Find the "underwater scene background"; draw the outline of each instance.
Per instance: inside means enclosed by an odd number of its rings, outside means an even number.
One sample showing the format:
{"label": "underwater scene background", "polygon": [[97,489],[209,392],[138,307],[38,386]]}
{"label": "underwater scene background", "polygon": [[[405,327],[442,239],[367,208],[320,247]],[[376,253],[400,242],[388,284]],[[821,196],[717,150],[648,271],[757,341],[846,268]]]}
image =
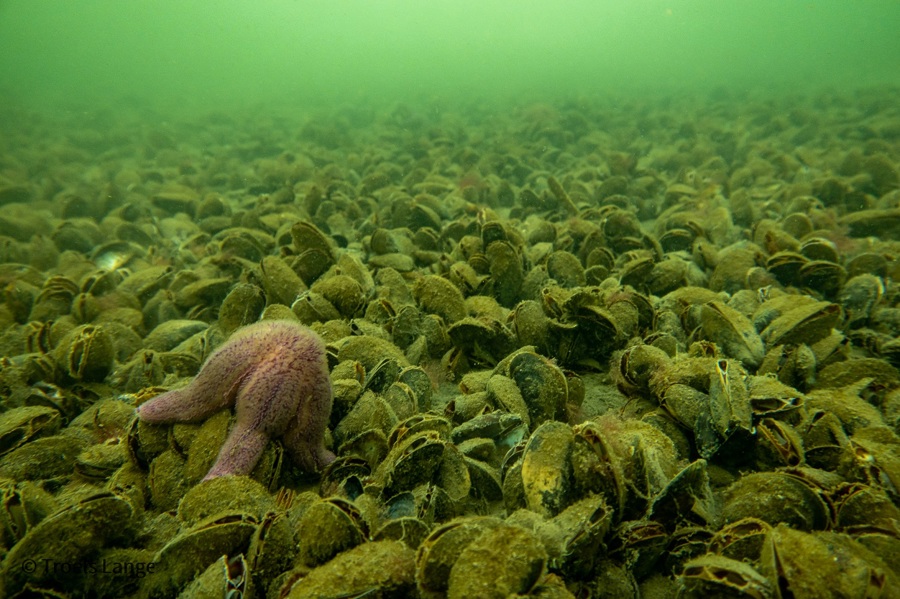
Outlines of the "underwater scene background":
{"label": "underwater scene background", "polygon": [[527,1],[359,1],[0,1],[0,597],[753,597],[900,597],[900,35],[900,2]]}

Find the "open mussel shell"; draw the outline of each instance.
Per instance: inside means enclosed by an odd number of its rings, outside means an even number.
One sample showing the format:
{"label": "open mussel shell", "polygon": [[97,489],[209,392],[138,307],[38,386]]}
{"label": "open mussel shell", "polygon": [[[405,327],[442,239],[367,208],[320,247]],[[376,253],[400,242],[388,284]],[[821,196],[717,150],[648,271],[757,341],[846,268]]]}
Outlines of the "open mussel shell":
{"label": "open mussel shell", "polygon": [[111,493],[103,493],[85,498],[50,515],[28,531],[8,552],[0,569],[0,585],[4,596],[11,596],[28,583],[39,585],[47,582],[56,587],[60,581],[52,569],[22,567],[31,560],[40,563],[71,563],[85,559],[109,543],[125,541],[134,533],[134,509],[127,500]]}
{"label": "open mussel shell", "polygon": [[514,381],[528,410],[528,415],[532,426],[536,426],[547,420],[559,420],[564,418],[568,396],[568,386],[566,378],[560,368],[546,358],[534,352],[532,348],[525,347],[511,354],[498,364],[494,372],[508,377]]}
{"label": "open mussel shell", "polygon": [[51,407],[35,406],[11,409],[0,415],[0,456],[10,452],[23,445],[37,436],[54,434],[58,431],[60,424],[60,413]]}
{"label": "open mussel shell", "polygon": [[741,561],[718,555],[706,554],[688,561],[684,566],[678,578],[679,588],[679,596],[697,598],[716,596],[744,597],[751,598],[768,599],[776,597],[772,582],[752,566]]}

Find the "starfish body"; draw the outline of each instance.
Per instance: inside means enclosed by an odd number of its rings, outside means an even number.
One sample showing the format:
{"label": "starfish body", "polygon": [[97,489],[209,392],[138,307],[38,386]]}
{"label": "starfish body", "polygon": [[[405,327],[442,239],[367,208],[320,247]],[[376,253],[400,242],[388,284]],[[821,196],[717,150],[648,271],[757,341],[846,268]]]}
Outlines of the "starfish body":
{"label": "starfish body", "polygon": [[335,459],[335,455],[324,447],[324,434],[332,406],[332,390],[323,340],[309,328],[290,320],[260,321],[240,329],[208,358],[195,378],[186,387],[165,393],[139,406],[136,411],[142,420],[152,423],[191,422],[202,420],[225,407],[235,407],[235,422],[212,467],[204,480],[220,476],[249,474],[257,463],[270,439],[281,438],[285,447],[300,467],[313,473]]}

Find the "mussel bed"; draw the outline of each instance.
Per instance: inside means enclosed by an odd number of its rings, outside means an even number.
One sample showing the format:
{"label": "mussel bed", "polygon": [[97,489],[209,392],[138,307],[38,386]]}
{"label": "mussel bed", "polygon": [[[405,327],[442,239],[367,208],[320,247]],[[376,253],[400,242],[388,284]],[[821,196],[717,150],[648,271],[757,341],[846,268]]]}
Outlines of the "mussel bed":
{"label": "mussel bed", "polygon": [[[5,106],[0,135],[0,596],[147,597],[193,596],[270,597],[749,597],[900,596],[900,94],[893,88],[775,97],[728,94],[665,98],[586,98],[498,110],[490,103],[459,106],[334,107],[305,115],[210,115],[188,124],[150,122],[145,111],[52,117]],[[334,394],[327,444],[339,457],[321,473],[302,472],[273,440],[251,476],[204,480],[234,417],[226,410],[195,424],[151,425],[135,419],[135,406],[194,377],[209,353],[242,325],[275,318],[298,319],[327,343]]]}

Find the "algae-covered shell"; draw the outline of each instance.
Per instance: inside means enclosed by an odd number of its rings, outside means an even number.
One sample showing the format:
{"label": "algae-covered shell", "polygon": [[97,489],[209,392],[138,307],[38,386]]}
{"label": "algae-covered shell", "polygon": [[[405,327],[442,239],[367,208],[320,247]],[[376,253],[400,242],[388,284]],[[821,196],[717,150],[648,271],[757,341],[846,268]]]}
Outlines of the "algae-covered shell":
{"label": "algae-covered shell", "polygon": [[11,596],[23,588],[26,583],[40,584],[44,583],[59,584],[60,580],[52,568],[30,568],[28,564],[70,564],[79,563],[109,542],[125,540],[133,531],[133,508],[127,500],[110,493],[101,493],[81,500],[50,515],[34,527],[5,555],[0,571],[0,595]]}
{"label": "algae-covered shell", "polygon": [[9,410],[0,415],[0,457],[12,451],[38,436],[55,434],[61,425],[59,412],[53,408],[41,406],[27,406]]}
{"label": "algae-covered shell", "polygon": [[695,429],[699,452],[703,457],[708,458],[728,443],[732,451],[740,451],[753,436],[752,414],[746,373],[735,360],[715,360],[714,371],[710,374],[709,393],[710,398],[709,411],[709,423],[718,439],[711,440],[702,418]]}
{"label": "algae-covered shell", "polygon": [[190,486],[185,477],[184,472],[186,459],[173,449],[169,448],[155,457],[149,466],[148,485],[152,504],[158,509],[167,510],[175,509],[181,498]]}
{"label": "algae-covered shell", "polygon": [[547,561],[547,553],[537,537],[527,529],[509,525],[501,525],[485,531],[464,548],[451,569],[448,582],[447,595],[448,599],[478,597],[503,599],[507,597],[527,594],[537,585],[545,572]]}
{"label": "algae-covered shell", "polygon": [[471,364],[484,364],[493,366],[517,346],[512,334],[503,323],[488,317],[466,317],[448,326],[447,333],[454,346],[464,351]]}
{"label": "algae-covered shell", "polygon": [[477,459],[467,456],[463,456],[471,486],[471,495],[476,499],[483,499],[489,502],[498,501],[503,499],[503,492],[500,479],[500,474],[498,469],[482,460]]}
{"label": "algae-covered shell", "polygon": [[796,344],[801,343],[811,344],[828,336],[841,319],[842,311],[839,305],[821,301],[822,302],[805,303],[794,308],[786,311],[769,323],[761,333],[761,337],[765,341],[768,348],[774,347],[788,342]]}
{"label": "algae-covered shell", "polygon": [[222,556],[188,584],[180,596],[197,597],[237,597],[250,596],[252,592],[250,582],[250,568],[242,554],[230,558],[226,555]]}
{"label": "algae-covered shell", "polygon": [[528,428],[521,417],[517,414],[511,414],[497,410],[483,413],[464,422],[452,430],[450,437],[454,443],[461,444],[470,441],[480,441],[489,443],[491,455],[494,448],[505,451],[510,447],[520,442],[528,434]]}
{"label": "algae-covered shell", "polygon": [[297,525],[296,536],[298,540],[298,560],[311,567],[324,563],[340,553],[365,541],[368,536],[368,527],[359,510],[354,504],[342,498],[332,497],[317,502],[308,507],[301,517]]}
{"label": "algae-covered shell", "polygon": [[357,481],[361,481],[367,478],[371,473],[371,469],[367,461],[355,455],[341,455],[329,464],[322,473],[322,477],[319,492],[322,497],[335,496],[344,496],[347,485],[355,485]]}
{"label": "algae-covered shell", "polygon": [[170,320],[161,323],[150,332],[144,339],[144,348],[157,351],[170,351],[191,337],[205,330],[209,327],[208,323],[194,320]]}
{"label": "algae-covered shell", "polygon": [[553,570],[560,572],[568,579],[583,579],[589,577],[602,557],[604,541],[613,524],[614,517],[613,510],[600,495],[590,495],[572,504],[551,519],[545,520],[537,527],[536,531],[547,550]]}
{"label": "algae-covered shell", "polygon": [[333,306],[337,309],[341,316],[348,319],[357,316],[363,309],[367,298],[363,287],[353,278],[344,274],[329,275],[320,278],[310,287],[310,291],[319,294]]}
{"label": "algae-covered shell", "polygon": [[672,252],[689,251],[694,241],[698,235],[697,231],[690,227],[686,228],[672,227],[659,236],[659,242],[664,252],[668,253]]}
{"label": "algae-covered shell", "polygon": [[380,227],[373,231],[369,239],[369,246],[373,253],[381,255],[399,252],[399,243],[400,236],[396,234],[393,231]]}
{"label": "algae-covered shell", "polygon": [[720,555],[706,554],[688,561],[678,577],[679,591],[678,596],[688,598],[703,598],[715,596],[755,599],[773,599],[777,596],[770,580],[749,564]]}
{"label": "algae-covered shell", "polygon": [[701,321],[705,337],[718,345],[726,356],[738,360],[748,369],[753,369],[759,366],[765,356],[765,347],[762,340],[749,319],[736,310],[727,305],[717,301],[706,303],[701,309]]}
{"label": "algae-covered shell", "polygon": [[283,585],[279,595],[288,599],[310,599],[324,597],[363,597],[368,595],[386,597],[401,597],[412,596],[415,591],[415,552],[400,541],[385,540],[365,543],[342,553],[329,562],[316,568],[307,574],[298,573],[296,577],[289,575],[288,582]]}
{"label": "algae-covered shell", "polygon": [[178,504],[178,516],[185,526],[191,527],[222,512],[233,512],[239,509],[256,519],[261,521],[264,515],[276,507],[270,495],[260,483],[245,476],[228,476],[202,481],[191,488]]}
{"label": "algae-covered shell", "polygon": [[[128,453],[131,462],[139,468],[146,471],[153,459],[168,448],[168,427],[161,425],[155,425],[147,423],[138,418],[134,418],[129,424],[126,434]],[[164,389],[149,387],[146,396],[148,398],[158,395]]]}
{"label": "algae-covered shell", "polygon": [[805,404],[805,396],[795,389],[770,376],[752,376],[748,378],[749,402],[755,416],[767,416],[784,415],[801,409]]}
{"label": "algae-covered shell", "polygon": [[789,474],[774,472],[747,473],[736,481],[725,490],[722,512],[726,522],[730,523],[748,517],[758,518],[774,526],[782,522],[801,530],[823,530],[829,522],[829,510],[821,496],[802,480]]}
{"label": "algae-covered shell", "polygon": [[524,279],[522,260],[514,246],[509,241],[498,240],[490,243],[486,248],[485,252],[489,265],[490,276],[494,295],[500,304],[509,308],[513,307],[519,298],[519,292]]}
{"label": "algae-covered shell", "polygon": [[174,299],[175,305],[184,310],[188,310],[195,307],[202,307],[220,304],[226,296],[232,284],[231,280],[227,278],[204,278],[184,286],[176,291]]}
{"label": "algae-covered shell", "polygon": [[782,285],[789,285],[793,284],[801,267],[808,262],[807,258],[801,254],[790,251],[780,251],[769,257],[766,262],[766,268]]}
{"label": "algae-covered shell", "polygon": [[180,533],[157,552],[152,562],[157,571],[166,572],[166,576],[147,577],[144,581],[142,592],[149,597],[171,597],[223,555],[234,555],[242,553],[258,524],[254,518],[240,512],[221,513],[199,522],[194,526]]}
{"label": "algae-covered shell", "polygon": [[391,540],[395,540],[403,542],[411,549],[415,550],[427,536],[430,531],[430,526],[417,517],[413,516],[400,516],[388,520],[383,523],[372,536],[372,541]]}
{"label": "algae-covered shell", "polygon": [[549,341],[549,334],[551,322],[540,303],[534,300],[524,300],[515,306],[508,316],[508,325],[519,342],[524,346],[533,346],[539,349],[546,347]]}
{"label": "algae-covered shell", "polygon": [[571,428],[562,422],[548,421],[537,428],[529,439],[523,455],[521,475],[523,481],[527,508],[550,518],[566,508],[572,497],[573,479],[571,459],[575,437]]}
{"label": "algae-covered shell", "polygon": [[847,315],[847,324],[851,329],[862,325],[871,317],[876,306],[881,299],[885,292],[885,285],[882,278],[869,273],[863,273],[853,277],[844,284],[838,296],[838,302],[844,309]]}
{"label": "algae-covered shell", "polygon": [[585,279],[584,268],[578,258],[569,252],[562,250],[557,250],[548,256],[547,261],[547,269],[549,276],[555,280],[563,287],[577,287],[585,285],[586,281]]}
{"label": "algae-covered shell", "polygon": [[884,426],[872,426],[857,430],[850,436],[850,446],[854,460],[841,465],[839,469],[848,479],[866,482],[895,494],[900,487],[900,440],[892,430]]}
{"label": "algae-covered shell", "polygon": [[768,523],[760,519],[748,517],[732,522],[721,527],[709,541],[709,552],[750,563],[758,562],[765,542],[773,527]]}
{"label": "algae-covered shell", "polygon": [[86,479],[104,480],[121,467],[128,458],[126,445],[119,437],[113,437],[103,442],[95,444],[80,453],[75,460],[74,471]]}
{"label": "algae-covered shell", "polygon": [[388,387],[382,395],[387,403],[391,407],[398,418],[406,418],[414,415],[418,413],[420,409],[417,402],[417,396],[409,386],[401,382],[395,382]]}
{"label": "algae-covered shell", "polygon": [[426,275],[415,282],[412,289],[414,298],[422,310],[427,313],[435,314],[441,317],[447,325],[462,319],[466,314],[465,301],[460,290],[446,279],[435,275]]}
{"label": "algae-covered shell", "polygon": [[771,418],[763,418],[756,424],[756,445],[754,449],[757,466],[761,469],[767,469],[777,467],[791,467],[801,465],[804,461],[804,450],[801,437],[790,424]]}
{"label": "algae-covered shell", "polygon": [[[619,515],[623,519],[635,518],[645,514],[648,502],[663,493],[665,488],[676,482],[680,465],[676,461],[674,444],[668,436],[652,425],[633,419],[620,420],[611,415],[598,418],[598,429],[608,439],[613,458],[618,460],[625,489],[623,509]],[[684,481],[692,482],[671,488],[685,490],[703,479],[699,477],[684,475]],[[694,498],[700,498],[699,488]],[[676,519],[676,514],[670,514],[671,519]]]}
{"label": "algae-covered shell", "polygon": [[260,521],[250,540],[246,553],[247,565],[256,591],[261,593],[267,591],[272,580],[279,574],[289,569],[296,556],[297,548],[291,519],[283,512],[267,512]]}
{"label": "algae-covered shell", "polygon": [[311,325],[317,322],[326,322],[332,320],[339,320],[341,317],[340,312],[326,299],[321,294],[311,291],[303,291],[290,306],[292,311],[303,324]]}
{"label": "algae-covered shell", "polygon": [[777,581],[782,596],[837,597],[896,597],[900,586],[898,575],[886,564],[884,560],[848,535],[832,532],[806,532],[794,529],[785,524],[780,524],[769,534],[760,559],[760,569],[771,581]]}
{"label": "algae-covered shell", "polygon": [[0,546],[10,548],[21,539],[47,516],[57,511],[58,507],[58,500],[48,492],[38,483],[27,481],[15,484],[11,481],[3,481],[0,485]]}
{"label": "algae-covered shell", "polygon": [[848,276],[853,277],[867,273],[882,278],[888,274],[889,267],[887,258],[882,254],[871,252],[862,252],[847,261],[846,266],[848,272]]}
{"label": "algae-covered shell", "polygon": [[647,511],[647,518],[662,524],[670,534],[680,527],[688,527],[697,526],[702,527],[713,526],[719,521],[717,506],[710,485],[706,461],[701,459],[689,464],[671,478],[663,489],[656,493]]}
{"label": "algae-covered shell", "polygon": [[669,355],[664,351],[652,345],[641,344],[631,346],[618,355],[618,363],[614,368],[613,373],[620,390],[626,393],[637,391],[645,391],[649,390],[651,375],[668,367],[671,361]]}
{"label": "algae-covered shell", "polygon": [[663,571],[675,574],[682,572],[685,563],[706,553],[713,534],[707,527],[685,526],[675,530],[670,539],[666,554],[661,563]]}
{"label": "algae-covered shell", "polygon": [[266,300],[265,295],[260,287],[247,283],[241,283],[234,287],[223,300],[219,310],[218,322],[225,333],[229,334],[241,326],[247,325],[257,321],[265,306]]}
{"label": "algae-covered shell", "polygon": [[140,270],[136,270],[127,276],[118,286],[118,291],[133,294],[140,302],[145,302],[158,291],[166,287],[173,277],[173,268],[170,266],[150,266]]}
{"label": "algae-covered shell", "polygon": [[757,371],[758,375],[773,375],[783,383],[801,390],[807,390],[814,384],[817,365],[817,358],[815,353],[809,345],[803,343],[796,345],[780,345],[770,348]]}
{"label": "algae-covered shell", "polygon": [[[343,447],[364,434],[369,437],[376,432],[382,440],[384,452],[387,453],[387,435],[396,424],[399,419],[384,399],[374,393],[368,392],[363,394],[347,415],[336,426],[333,434],[341,455],[347,453]],[[383,454],[379,455],[375,461],[368,459],[374,457],[367,452],[361,452],[351,451],[358,456],[368,460],[371,465],[380,464]]]}
{"label": "algae-covered shell", "polygon": [[305,283],[309,285],[328,269],[335,260],[331,242],[326,235],[313,224],[309,222],[303,221],[292,225],[290,232],[298,258],[295,269]]}
{"label": "algae-covered shell", "polygon": [[342,455],[355,456],[363,460],[373,468],[377,465],[381,463],[388,451],[387,439],[383,431],[376,429],[368,429],[352,436],[343,441],[338,447],[338,453]]}
{"label": "algae-covered shell", "polygon": [[375,477],[383,486],[385,495],[389,497],[403,491],[410,490],[422,483],[431,482],[437,474],[440,468],[446,442],[434,431],[427,430],[419,433],[406,436],[392,448],[375,473]]}
{"label": "algae-covered shell", "polygon": [[421,593],[443,593],[447,591],[451,571],[463,550],[486,531],[505,525],[501,520],[491,517],[470,516],[452,520],[434,529],[420,545],[416,554],[416,582]]}
{"label": "algae-covered shell", "polygon": [[391,431],[388,439],[390,447],[396,446],[399,442],[408,437],[424,431],[433,431],[437,433],[440,438],[446,440],[451,438],[451,431],[452,425],[446,418],[425,412],[423,412],[409,417],[397,423]]}
{"label": "algae-covered shell", "polygon": [[524,347],[503,359],[495,368],[494,372],[511,378],[516,384],[528,409],[531,426],[536,426],[548,420],[564,420],[568,397],[568,388],[565,375],[557,366],[548,359],[535,353],[531,347]]}
{"label": "algae-covered shell", "polygon": [[801,287],[810,289],[827,299],[834,299],[844,283],[847,276],[846,270],[839,264],[825,260],[813,260],[803,265],[797,273],[797,284]]}
{"label": "algae-covered shell", "polygon": [[283,259],[277,256],[265,256],[260,263],[259,272],[257,279],[264,290],[269,303],[277,303],[290,306],[307,287],[304,281],[290,265]]}
{"label": "algae-covered shell", "polygon": [[61,276],[52,276],[46,280],[32,306],[28,317],[28,321],[50,322],[70,312],[72,300],[79,291],[78,285],[73,281]]}
{"label": "algae-covered shell", "polygon": [[621,519],[626,499],[626,481],[620,456],[614,452],[600,426],[596,422],[588,421],[573,427],[574,436],[570,461],[572,469],[573,484],[577,495],[596,494],[603,497],[612,510],[617,519]]}
{"label": "algae-covered shell", "polygon": [[98,382],[103,380],[109,373],[114,363],[115,355],[115,348],[112,337],[103,326],[96,325],[84,325],[73,330],[61,340],[55,352],[56,359],[60,366],[68,375],[77,380]]}
{"label": "algae-covered shell", "polygon": [[836,513],[835,528],[844,531],[856,531],[872,527],[887,530],[892,528],[893,522],[900,521],[900,509],[894,504],[886,491],[866,484],[857,483],[841,483],[830,495],[831,501],[834,505]]}
{"label": "algae-covered shell", "polygon": [[804,455],[807,464],[813,467],[831,470],[835,470],[847,459],[850,449],[849,438],[840,419],[832,413],[816,409],[811,411],[800,429],[803,445],[805,450]]}
{"label": "algae-covered shell", "polygon": [[419,410],[424,413],[431,409],[433,390],[433,383],[429,375],[425,370],[418,366],[411,366],[403,369],[398,376],[398,382],[403,383],[414,393]]}
{"label": "algae-covered shell", "polygon": [[219,252],[227,256],[231,256],[252,262],[259,262],[274,244],[274,240],[270,238],[265,240],[260,239],[262,235],[251,229],[232,228],[217,232],[213,238],[220,241]]}
{"label": "algae-covered shell", "polygon": [[[493,374],[487,382],[486,390],[488,397],[494,404],[512,414],[518,416],[527,431],[530,427],[530,417],[528,407],[514,380],[506,376],[499,374]],[[490,437],[495,437],[498,435],[487,435]],[[500,417],[497,416],[498,426]]]}
{"label": "algae-covered shell", "polygon": [[654,568],[658,561],[662,557],[669,542],[669,536],[664,526],[658,522],[646,520],[627,520],[619,524],[611,533],[609,547],[611,556],[618,561],[626,563],[630,571],[639,579],[648,575]]}

